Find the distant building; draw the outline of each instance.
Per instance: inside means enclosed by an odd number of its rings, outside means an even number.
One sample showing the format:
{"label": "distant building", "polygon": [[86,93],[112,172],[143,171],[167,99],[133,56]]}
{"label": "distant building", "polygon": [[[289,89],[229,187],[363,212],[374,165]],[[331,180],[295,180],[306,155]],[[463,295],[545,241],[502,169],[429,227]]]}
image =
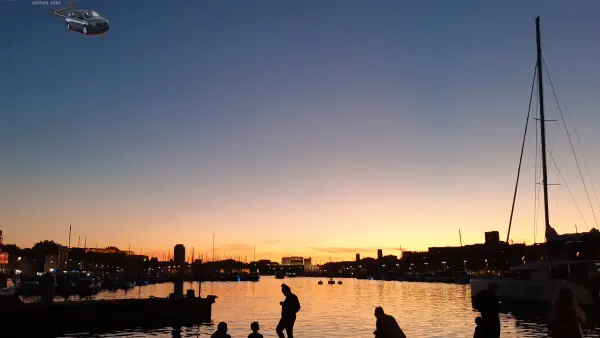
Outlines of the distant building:
{"label": "distant building", "polygon": [[186,261],[185,258],[185,248],[183,244],[177,244],[174,248],[174,261],[176,265],[184,265]]}
{"label": "distant building", "polygon": [[53,272],[57,269],[58,265],[58,255],[53,254],[49,254],[45,256],[45,258],[43,272]]}
{"label": "distant building", "polygon": [[359,262],[360,260],[360,254],[358,253],[356,253],[356,262]]}
{"label": "distant building", "polygon": [[70,249],[66,247],[59,247],[58,250],[58,268],[63,269],[67,268],[69,265],[69,253]]}
{"label": "distant building", "polygon": [[303,257],[282,257],[281,262],[282,262],[281,265],[294,266],[301,266],[305,265]]}
{"label": "distant building", "polygon": [[9,254],[6,252],[0,252],[0,271],[3,272],[7,271],[9,266]]}
{"label": "distant building", "polygon": [[308,257],[310,258],[305,258],[303,262],[303,265],[306,267],[308,267],[312,265],[312,258]]}
{"label": "distant building", "polygon": [[109,247],[107,248],[87,248],[86,247],[85,252],[99,253],[104,254],[120,254],[132,255],[136,254],[132,251],[124,251],[119,249],[115,247]]}
{"label": "distant building", "polygon": [[485,232],[485,244],[490,245],[496,245],[500,243],[499,231],[491,231],[489,232]]}
{"label": "distant building", "polygon": [[383,258],[383,254],[382,249],[378,249],[377,252],[377,259],[380,260]]}

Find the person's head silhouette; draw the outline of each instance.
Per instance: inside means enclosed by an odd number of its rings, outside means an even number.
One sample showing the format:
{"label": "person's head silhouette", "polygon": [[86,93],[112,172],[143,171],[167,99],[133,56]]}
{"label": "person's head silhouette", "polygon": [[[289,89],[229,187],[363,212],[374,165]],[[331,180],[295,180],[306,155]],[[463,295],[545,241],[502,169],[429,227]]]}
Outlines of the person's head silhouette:
{"label": "person's head silhouette", "polygon": [[382,307],[376,307],[374,313],[375,317],[379,319],[380,318],[385,315],[385,313]]}
{"label": "person's head silhouette", "polygon": [[259,325],[259,323],[255,321],[251,323],[251,330],[254,332],[258,332],[260,328]]}
{"label": "person's head silhouette", "polygon": [[482,326],[483,324],[483,318],[481,317],[476,317],[475,320],[475,324],[478,326]]}
{"label": "person's head silhouette", "polygon": [[285,284],[282,284],[281,287],[282,293],[287,296],[287,295],[291,294],[291,290],[289,286]]}
{"label": "person's head silhouette", "polygon": [[221,332],[226,333],[228,329],[227,326],[228,325],[224,322],[220,322],[217,327],[217,331]]}

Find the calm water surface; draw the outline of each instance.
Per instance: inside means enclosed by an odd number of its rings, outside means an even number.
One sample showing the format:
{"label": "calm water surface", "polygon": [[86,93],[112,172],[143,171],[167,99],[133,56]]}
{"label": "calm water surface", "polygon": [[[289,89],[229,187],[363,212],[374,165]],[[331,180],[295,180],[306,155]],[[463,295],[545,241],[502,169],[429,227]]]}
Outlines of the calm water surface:
{"label": "calm water surface", "polygon": [[[247,337],[251,321],[259,321],[263,335],[267,337],[277,337],[274,331],[278,321],[281,309],[279,302],[284,299],[279,287],[284,281],[299,298],[302,308],[298,315],[294,332],[297,337],[316,338],[325,337],[338,338],[367,337],[372,338],[375,325],[373,311],[376,306],[383,306],[386,312],[394,315],[409,338],[431,337],[473,337],[474,320],[478,314],[472,310],[469,286],[432,283],[416,283],[343,279],[343,285],[318,285],[316,278],[287,278],[283,281],[268,277],[263,277],[258,282],[202,283],[201,295],[215,294],[219,297],[213,307],[213,322],[227,321],[231,337]],[[140,330],[113,333],[95,337],[209,337],[216,328],[212,326],[196,326],[174,330],[170,328],[144,332]],[[501,315],[502,327],[502,337],[546,337],[546,328],[542,325],[518,320],[510,315]],[[97,298],[145,298],[150,296],[165,297],[174,290],[172,284],[161,284],[137,288],[126,293],[122,291],[114,293],[106,292],[99,294]],[[184,289],[194,288],[198,293],[198,284],[186,283]],[[586,337],[597,337],[598,333],[587,333]],[[76,337],[92,337],[88,335],[76,335]]]}

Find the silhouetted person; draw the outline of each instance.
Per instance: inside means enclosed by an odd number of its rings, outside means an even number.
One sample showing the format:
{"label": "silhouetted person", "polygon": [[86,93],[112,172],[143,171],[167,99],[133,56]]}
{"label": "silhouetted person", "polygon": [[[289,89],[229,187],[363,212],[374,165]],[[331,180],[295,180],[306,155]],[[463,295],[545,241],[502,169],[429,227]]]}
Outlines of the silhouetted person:
{"label": "silhouetted person", "polygon": [[476,325],[474,333],[473,338],[486,338],[486,334],[484,326],[484,321],[482,317],[478,317],[475,319],[475,323]]}
{"label": "silhouetted person", "polygon": [[224,322],[220,322],[217,327],[217,330],[212,334],[211,338],[230,338],[232,337],[228,334],[227,333],[227,324]]}
{"label": "silhouetted person", "polygon": [[254,322],[252,323],[251,324],[251,328],[252,332],[253,333],[249,334],[248,338],[263,338],[263,335],[259,333],[258,332],[260,328],[258,322]]}
{"label": "silhouetted person", "polygon": [[293,329],[296,318],[297,313],[301,307],[297,296],[292,293],[290,287],[283,283],[281,286],[282,293],[286,296],[285,301],[279,302],[282,307],[281,318],[277,326],[276,331],[279,338],[285,338],[283,331],[285,328],[288,338],[293,338]]}
{"label": "silhouetted person", "polygon": [[585,319],[580,309],[574,305],[573,298],[574,298],[572,290],[564,288],[559,291],[559,298],[555,303],[551,313],[549,322],[550,336],[553,338],[582,338],[581,324]]}
{"label": "silhouetted person", "polygon": [[475,297],[474,302],[475,308],[479,310],[484,323],[483,327],[485,328],[486,335],[484,336],[491,338],[500,338],[499,303],[496,294],[498,286],[496,283],[489,283],[487,290],[480,291]]}
{"label": "silhouetted person", "polygon": [[377,318],[376,325],[376,331],[374,332],[375,338],[406,338],[406,336],[398,324],[394,317],[385,313],[382,307],[376,307],[374,313],[375,317]]}
{"label": "silhouetted person", "polygon": [[182,336],[182,331],[181,326],[176,326],[178,327],[173,327],[172,332],[172,338],[181,338]]}

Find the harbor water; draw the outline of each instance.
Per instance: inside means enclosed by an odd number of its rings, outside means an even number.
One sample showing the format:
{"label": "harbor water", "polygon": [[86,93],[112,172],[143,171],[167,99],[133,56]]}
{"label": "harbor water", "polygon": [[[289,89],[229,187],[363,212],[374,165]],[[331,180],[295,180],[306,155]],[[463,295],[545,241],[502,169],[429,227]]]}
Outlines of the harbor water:
{"label": "harbor water", "polygon": [[[328,285],[324,279],[324,285],[318,285],[319,278],[287,278],[282,280],[264,276],[259,282],[206,282],[201,285],[201,295],[215,294],[219,297],[213,307],[213,319],[215,323],[226,321],[232,338],[248,336],[251,321],[259,321],[264,337],[276,337],[275,328],[278,322],[281,308],[279,302],[284,299],[280,287],[282,282],[288,284],[299,298],[302,308],[298,315],[294,331],[294,337],[329,338],[373,337],[375,322],[373,311],[376,306],[382,306],[386,312],[395,316],[408,337],[414,338],[427,337],[472,337],[475,319],[479,314],[472,309],[469,285],[342,279],[343,284]],[[146,331],[139,329],[92,336],[88,334],[70,335],[64,337],[209,337],[217,327],[209,325]],[[502,337],[545,337],[547,333],[545,325],[516,318],[509,314],[501,314]],[[137,287],[127,292],[102,292],[95,298],[133,298],[154,296],[164,297],[173,291],[173,285],[169,283]],[[198,290],[198,283],[186,283],[184,288]],[[586,332],[586,337],[598,337],[598,332]]]}

